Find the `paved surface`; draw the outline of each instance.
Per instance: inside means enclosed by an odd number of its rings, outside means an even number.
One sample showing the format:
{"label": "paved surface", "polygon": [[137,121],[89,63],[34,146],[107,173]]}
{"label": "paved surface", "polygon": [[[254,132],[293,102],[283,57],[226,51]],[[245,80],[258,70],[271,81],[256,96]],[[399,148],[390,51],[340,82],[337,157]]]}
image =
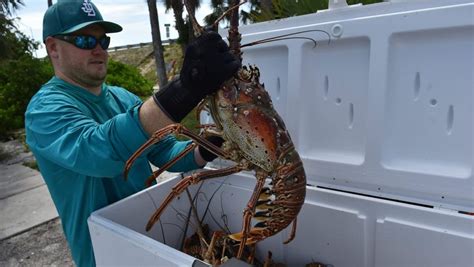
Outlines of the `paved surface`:
{"label": "paved surface", "polygon": [[11,140],[2,146],[8,152],[14,153],[13,157],[6,161],[0,163],[0,214],[3,214],[0,218],[0,241],[22,232],[58,217],[57,213],[46,186],[39,172],[23,165],[28,158],[32,158],[31,153],[24,153],[20,143]]}
{"label": "paved surface", "polygon": [[10,267],[23,266],[74,266],[62,229],[58,215],[47,188],[40,173],[35,170],[25,166],[24,163],[33,162],[34,158],[30,152],[26,152],[20,141],[0,142],[0,152],[2,156],[0,164],[0,266]]}
{"label": "paved surface", "polygon": [[58,216],[57,212],[51,199],[47,188],[39,172],[19,164],[2,166],[1,164],[0,177],[0,214],[3,214],[0,218],[0,240],[10,237],[43,223],[52,220]]}
{"label": "paved surface", "polygon": [[[34,162],[34,158],[31,152],[24,152],[23,145],[18,141],[14,140],[7,142],[0,142],[0,191],[0,266],[5,267],[28,266],[74,266],[56,209],[41,175],[38,171],[25,166],[24,163]],[[172,173],[164,173],[159,179],[165,179],[177,175]],[[4,154],[10,154],[8,158],[4,158]]]}
{"label": "paved surface", "polygon": [[0,241],[0,266],[5,267],[30,266],[50,266],[73,267],[74,265],[71,258],[69,249],[63,234],[61,224],[59,219],[52,220],[32,228],[22,233]]}

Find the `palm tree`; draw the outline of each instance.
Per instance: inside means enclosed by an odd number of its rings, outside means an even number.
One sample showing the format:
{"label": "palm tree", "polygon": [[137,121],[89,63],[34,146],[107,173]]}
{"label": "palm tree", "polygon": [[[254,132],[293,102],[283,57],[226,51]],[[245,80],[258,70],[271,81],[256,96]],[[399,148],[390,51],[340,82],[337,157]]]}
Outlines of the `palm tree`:
{"label": "palm tree", "polygon": [[[307,0],[291,0],[293,1],[285,0],[251,0],[251,11],[246,14],[248,18],[253,22],[258,22],[302,15],[316,12],[316,11],[328,8],[328,0],[321,1]],[[360,3],[367,4],[382,2],[384,0],[347,0],[347,4],[351,5]]]}
{"label": "palm tree", "polygon": [[[208,15],[204,18],[206,25],[211,25],[219,18],[233,5],[231,0],[211,0],[211,6],[213,9],[212,13]],[[245,24],[250,20],[251,22],[251,16],[255,13],[259,14],[262,6],[268,7],[268,9],[271,9],[271,0],[248,0],[247,5],[249,6],[250,12],[248,12],[241,8],[240,15],[240,20]],[[225,21],[230,22],[231,14],[229,14],[222,20]]]}
{"label": "palm tree", "polygon": [[0,0],[0,22],[2,25],[7,24],[13,25],[8,17],[13,15],[14,11],[18,9],[22,6],[24,6],[23,0]]}
{"label": "palm tree", "polygon": [[[206,24],[207,25],[211,25],[228,9],[229,5],[229,0],[211,0],[211,7],[213,8],[213,12],[205,17],[204,20]],[[230,20],[230,19],[229,15],[224,19],[228,21]]]}
{"label": "palm tree", "polygon": [[[191,9],[187,11],[193,15],[191,16],[195,16],[195,12],[200,6],[200,0],[183,0],[188,2],[188,7]],[[191,21],[188,15],[187,23],[188,27],[187,26],[188,33],[188,35],[187,44],[195,38],[193,28],[191,24]]]}
{"label": "palm tree", "polygon": [[149,12],[151,28],[152,37],[154,52],[157,74],[158,82],[161,89],[164,86],[168,83],[166,72],[166,67],[164,61],[164,57],[163,48],[159,26],[158,12],[157,11],[156,0],[147,0]]}
{"label": "palm tree", "polygon": [[[184,8],[183,2],[182,1],[172,0],[164,0],[163,3],[164,3],[166,12],[168,12],[172,8],[175,19],[175,28],[178,32],[178,42],[181,46],[183,53],[187,42],[187,33],[188,31],[186,27],[186,24],[182,16]],[[186,36],[186,38],[183,37]]]}
{"label": "palm tree", "polygon": [[[179,37],[178,38],[178,42],[180,45],[184,53],[185,48],[189,42],[189,41],[193,39],[194,37],[190,24],[189,19],[185,20],[183,18],[183,13],[184,9],[183,0],[162,0],[165,6],[167,12],[172,9],[174,14],[175,20],[175,27],[178,32]],[[200,0],[184,0],[188,1],[192,9],[191,11],[194,15],[195,10],[200,7]]]}
{"label": "palm tree", "polygon": [[12,15],[13,11],[20,8],[20,6],[24,6],[23,0],[0,0],[1,15],[5,17],[7,16],[5,15]]}

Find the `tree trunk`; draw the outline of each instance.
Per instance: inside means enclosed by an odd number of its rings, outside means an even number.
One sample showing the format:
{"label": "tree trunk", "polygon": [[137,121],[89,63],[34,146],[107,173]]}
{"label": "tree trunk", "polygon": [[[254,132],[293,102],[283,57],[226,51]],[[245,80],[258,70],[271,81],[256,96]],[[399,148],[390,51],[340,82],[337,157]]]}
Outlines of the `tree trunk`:
{"label": "tree trunk", "polygon": [[184,6],[183,7],[183,2],[180,0],[172,0],[172,2],[171,7],[172,7],[175,19],[176,26],[175,27],[178,32],[178,33],[181,38],[181,44],[180,42],[182,52],[184,56],[185,49],[187,45],[187,38],[182,37],[188,34],[186,28],[185,22],[183,18],[182,17]]}
{"label": "tree trunk", "polygon": [[156,0],[147,0],[150,18],[150,22],[151,26],[153,47],[157,73],[158,82],[161,89],[168,83],[166,72],[166,67],[164,61],[164,56],[162,43],[159,25],[159,22],[157,9]]}
{"label": "tree trunk", "polygon": [[[188,43],[192,42],[195,38],[194,34],[194,30],[189,15],[188,16],[188,26],[189,24],[188,31]],[[189,4],[190,10],[187,11],[190,12],[195,18],[196,2],[197,1],[190,1],[190,6]]]}
{"label": "tree trunk", "polygon": [[52,4],[52,0],[48,0],[47,3],[48,3],[48,7],[52,6],[53,2]]}

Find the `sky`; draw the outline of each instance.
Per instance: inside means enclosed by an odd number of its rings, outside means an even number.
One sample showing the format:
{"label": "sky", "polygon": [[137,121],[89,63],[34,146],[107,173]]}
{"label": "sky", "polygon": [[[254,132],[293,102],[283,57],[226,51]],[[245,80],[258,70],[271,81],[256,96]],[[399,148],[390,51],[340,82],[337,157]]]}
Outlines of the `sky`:
{"label": "sky", "polygon": [[[97,6],[104,20],[115,22],[122,26],[123,32],[109,34],[111,41],[110,47],[148,42],[152,42],[148,10],[146,0],[93,0],[92,2]],[[43,16],[47,8],[47,0],[24,0],[24,5],[14,13],[20,18],[16,23],[21,32],[39,42],[42,43],[42,24]],[[157,5],[161,36],[162,40],[166,40],[165,28],[164,24],[171,24],[169,38],[173,39],[178,37],[178,34],[174,28],[174,18],[172,10],[165,14],[165,8],[161,0],[157,0]],[[201,24],[203,17],[212,12],[208,4],[209,0],[202,1],[201,8],[196,11],[196,18]],[[47,56],[43,44],[36,52],[35,57],[41,57]],[[58,0],[53,0],[54,3]]]}

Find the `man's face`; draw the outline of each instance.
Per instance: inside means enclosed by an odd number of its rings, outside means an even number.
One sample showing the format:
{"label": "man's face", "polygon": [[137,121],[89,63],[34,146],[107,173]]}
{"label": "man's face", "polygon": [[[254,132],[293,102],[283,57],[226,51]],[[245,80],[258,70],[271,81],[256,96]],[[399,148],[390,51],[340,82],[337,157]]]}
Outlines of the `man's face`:
{"label": "man's face", "polygon": [[[104,82],[107,72],[108,53],[98,44],[92,50],[87,50],[78,48],[72,44],[65,41],[53,38],[55,43],[55,50],[49,53],[55,63],[55,71],[59,73],[83,87],[88,88],[98,87]],[[96,37],[98,39],[106,35],[103,28],[97,25],[91,25],[87,27],[75,32],[69,35],[88,35]]]}

